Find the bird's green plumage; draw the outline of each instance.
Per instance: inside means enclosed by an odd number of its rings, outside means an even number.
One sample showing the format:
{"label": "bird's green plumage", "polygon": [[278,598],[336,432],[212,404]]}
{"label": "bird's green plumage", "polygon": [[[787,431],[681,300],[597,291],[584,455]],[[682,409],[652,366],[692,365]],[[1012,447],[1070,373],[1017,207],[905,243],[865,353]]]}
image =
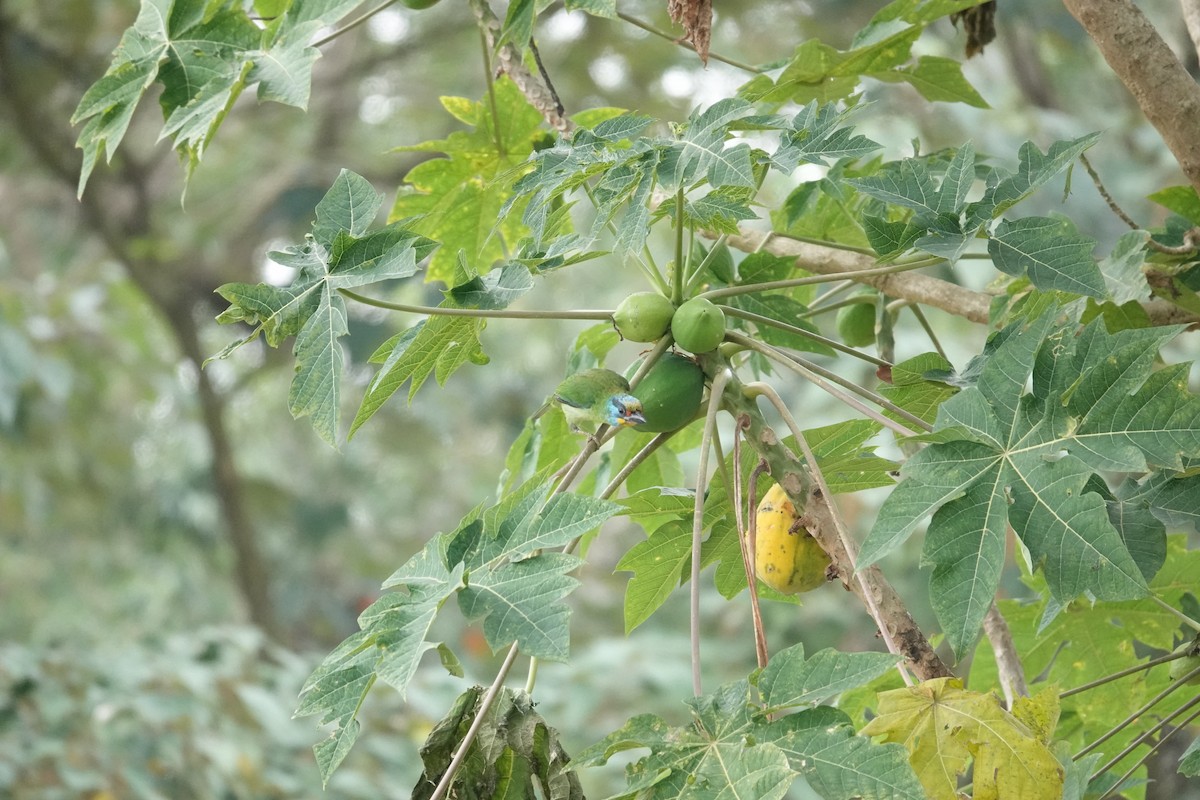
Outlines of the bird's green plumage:
{"label": "bird's green plumage", "polygon": [[583,370],[568,377],[556,388],[553,399],[561,405],[569,423],[574,429],[592,432],[602,424],[632,426],[643,422],[641,403],[630,394],[630,386],[624,377],[612,370],[595,368]]}

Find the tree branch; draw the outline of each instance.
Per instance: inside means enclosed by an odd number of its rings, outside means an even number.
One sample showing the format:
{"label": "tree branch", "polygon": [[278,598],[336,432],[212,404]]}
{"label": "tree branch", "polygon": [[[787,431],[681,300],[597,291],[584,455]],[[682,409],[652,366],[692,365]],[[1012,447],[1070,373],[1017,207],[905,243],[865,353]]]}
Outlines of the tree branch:
{"label": "tree branch", "polygon": [[[746,229],[740,235],[727,237],[728,245],[744,252],[765,251],[777,256],[795,258],[797,266],[810,272],[826,275],[843,274],[850,280],[875,287],[888,296],[941,309],[946,312],[984,325],[988,324],[991,295],[966,288],[944,280],[913,272],[903,272],[873,276],[858,276],[854,274],[877,267],[874,256],[801,241],[784,236]],[[1141,303],[1153,325],[1194,324],[1200,323],[1200,317],[1165,300],[1153,299]]]}
{"label": "tree branch", "polygon": [[902,599],[876,566],[869,567],[856,576],[852,557],[843,545],[827,502],[815,482],[789,449],[782,444],[774,430],[767,425],[754,400],[746,396],[740,383],[734,378],[724,395],[725,407],[745,429],[745,441],[767,462],[771,476],[780,484],[798,509],[803,509],[806,527],[830,557],[832,569],[845,588],[859,597],[867,609],[874,605],[879,611],[879,620],[914,674],[921,680],[953,676],[952,672],[940,658],[907,609]]}
{"label": "tree branch", "polygon": [[1180,0],[1181,9],[1186,29],[1198,57],[1200,57],[1200,0]]}
{"label": "tree branch", "polygon": [[1016,697],[1028,697],[1029,693],[1022,666],[1013,641],[1010,629],[994,601],[984,618],[983,628],[995,656],[1002,689],[1005,695],[1006,705],[1011,711]]}
{"label": "tree branch", "polygon": [[1096,44],[1107,63],[1134,97],[1142,111],[1158,131],[1189,181],[1200,192],[1200,85],[1193,79],[1143,13],[1131,0],[1063,0],[1065,7],[1076,18]]}
{"label": "tree branch", "polygon": [[761,249],[778,256],[795,258],[798,266],[810,272],[827,275],[844,273],[847,278],[875,287],[888,296],[908,300],[937,308],[982,324],[987,324],[991,296],[922,274],[907,272],[858,278],[853,273],[878,267],[877,260],[873,256],[800,241],[786,237],[747,230],[726,240],[729,245],[745,252],[754,252]]}

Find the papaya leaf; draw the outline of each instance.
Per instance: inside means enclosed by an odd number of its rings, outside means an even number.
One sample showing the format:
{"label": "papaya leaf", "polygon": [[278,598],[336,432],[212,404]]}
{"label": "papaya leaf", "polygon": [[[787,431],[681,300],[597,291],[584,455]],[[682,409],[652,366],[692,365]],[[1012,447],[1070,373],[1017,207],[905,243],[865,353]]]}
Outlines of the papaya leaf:
{"label": "papaya leaf", "polygon": [[[339,339],[347,332],[345,303],[337,289],[355,288],[375,282],[412,276],[436,244],[395,224],[368,232],[382,199],[364,178],[344,169],[316,208],[316,221],[306,243],[268,254],[273,261],[297,270],[292,283],[285,287],[262,284],[230,283],[216,291],[232,305],[216,319],[221,323],[244,322],[256,326],[255,333],[236,344],[245,344],[261,332],[269,345],[277,348],[286,337],[295,336],[296,369],[289,395],[289,408],[294,417],[310,416],[315,430],[330,444],[337,445],[342,355]],[[221,356],[230,355],[235,346],[222,351]]]}
{"label": "papaya leaf", "polygon": [[847,717],[835,709],[821,706],[767,722],[760,709],[749,702],[749,683],[742,681],[722,686],[716,693],[688,701],[692,709],[692,722],[677,729],[651,713],[639,715],[605,739],[578,755],[577,764],[598,767],[620,752],[648,748],[649,754],[627,767],[627,797],[702,800],[725,798],[781,798],[796,777],[802,775],[822,797],[860,797],[866,800],[921,800],[921,787],[906,760],[903,747],[892,744],[880,745],[855,735]]}
{"label": "papaya leaf", "polygon": [[372,362],[383,362],[381,367],[369,384],[349,432],[351,438],[401,386],[410,381],[408,396],[409,403],[429,377],[434,376],[439,385],[444,385],[452,373],[467,363],[484,364],[489,360],[482,350],[479,336],[485,325],[484,320],[476,317],[435,315],[406,331],[390,338],[371,357]]}
{"label": "papaya leaf", "polygon": [[[1168,536],[1166,561],[1149,586],[1162,603],[1150,598],[1121,602],[1091,603],[1079,600],[1058,608],[1057,614],[1041,625],[1053,600],[1029,604],[1006,600],[997,603],[1007,622],[1027,676],[1036,677],[1047,686],[1076,687],[1144,663],[1153,655],[1176,647],[1180,619],[1162,604],[1180,608],[1186,596],[1200,594],[1200,552],[1187,549],[1186,536]],[[1169,665],[1162,665],[1120,681],[1108,682],[1061,700],[1062,718],[1055,735],[1071,742],[1075,749],[1115,729],[1128,715],[1130,709],[1141,706],[1170,686]],[[1152,713],[1119,730],[1104,747],[1105,761],[1190,699],[1188,692],[1175,692],[1161,699]],[[989,691],[1000,685],[992,649],[986,641],[975,647],[970,676],[970,689]]]}
{"label": "papaya leaf", "polygon": [[406,223],[415,231],[447,244],[434,258],[427,269],[426,280],[452,284],[460,249],[478,274],[487,273],[495,262],[503,259],[506,247],[516,243],[524,232],[520,213],[501,213],[510,197],[514,180],[542,134],[541,115],[507,77],[494,84],[497,117],[493,118],[490,102],[474,102],[461,98],[443,98],[443,106],[472,129],[450,134],[447,138],[399,148],[403,151],[444,153],[444,157],[426,160],[409,171],[388,216],[391,221],[415,217]]}
{"label": "papaya leaf", "polygon": [[425,638],[442,603],[462,586],[464,566],[447,567],[440,553],[443,537],[433,537],[426,547],[390,578],[386,586],[404,586],[407,592],[387,592],[359,616],[360,631],[348,638],[323,660],[303,686],[296,716],[321,715],[320,724],[337,723],[328,738],[313,748],[325,784],[348,753],[359,733],[358,710],[377,678],[381,677],[403,695],[423,654],[436,646]]}
{"label": "papaya leaf", "polygon": [[1030,800],[1058,800],[1062,797],[1063,771],[1050,749],[1022,722],[1005,710],[995,694],[966,691],[957,679],[939,678],[912,687],[884,692],[879,696],[879,715],[861,731],[866,736],[882,736],[885,741],[902,743],[909,748],[910,762],[931,800],[953,800],[957,795],[957,776],[964,774],[973,758],[975,794],[992,797],[1018,797]]}
{"label": "papaya leaf", "polygon": [[762,694],[763,702],[769,712],[802,706],[812,706],[836,696],[844,690],[861,686],[892,669],[899,660],[897,656],[883,653],[843,653],[827,648],[805,658],[802,642],[774,654],[767,665],[753,682]]}
{"label": "papaya leaf", "polygon": [[1092,254],[1096,241],[1090,237],[1080,236],[1069,220],[1040,217],[1030,217],[1014,220],[1003,220],[988,242],[988,251],[996,268],[1015,277],[1027,276],[1033,285],[1043,291],[1061,291],[1101,299],[1107,296],[1104,278]]}
{"label": "papaya leaf", "polygon": [[84,123],[76,144],[84,152],[78,190],[81,197],[101,151],[109,162],[123,139],[136,108],[155,81],[163,86],[159,101],[165,118],[160,138],[171,138],[186,162],[189,178],[230,108],[245,88],[257,84],[259,98],[306,109],[310,90],[312,66],[319,52],[308,44],[316,30],[334,23],[360,2],[295,3],[265,32],[250,19],[242,5],[203,0],[143,0],[137,19],[124,34],[108,71],[85,92],[72,117],[72,124]]}
{"label": "papaya leaf", "polygon": [[[1104,600],[1128,600],[1146,595],[1146,580],[1125,539],[1111,521],[1104,496],[1085,487],[1096,470],[1142,472],[1154,467],[1182,468],[1181,458],[1200,454],[1200,400],[1186,392],[1186,364],[1154,371],[1156,351],[1179,331],[1175,327],[1108,333],[1098,319],[1076,333],[1074,323],[1056,324],[1049,313],[1015,324],[1000,335],[1002,342],[980,367],[977,381],[940,405],[935,430],[936,440],[905,463],[900,484],[884,502],[874,526],[863,545],[859,567],[872,563],[908,537],[925,515],[934,511],[923,560],[935,566],[934,594],[940,621],[952,634],[957,649],[969,646],[999,578],[1005,524],[1011,524],[1045,574],[1053,596],[1066,603],[1086,590]],[[1136,548],[1154,547],[1143,538],[1162,534],[1142,527]],[[1024,388],[1032,377],[1032,394]]]}

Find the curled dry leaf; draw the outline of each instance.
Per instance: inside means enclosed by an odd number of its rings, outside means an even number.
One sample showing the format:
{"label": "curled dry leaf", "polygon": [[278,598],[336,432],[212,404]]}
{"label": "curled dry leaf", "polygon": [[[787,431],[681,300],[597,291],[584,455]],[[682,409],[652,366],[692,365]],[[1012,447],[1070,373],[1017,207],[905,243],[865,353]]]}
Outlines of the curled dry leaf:
{"label": "curled dry leaf", "polygon": [[692,44],[704,64],[707,65],[712,27],[712,0],[668,0],[668,13],[673,21],[683,26],[685,33],[684,39]]}

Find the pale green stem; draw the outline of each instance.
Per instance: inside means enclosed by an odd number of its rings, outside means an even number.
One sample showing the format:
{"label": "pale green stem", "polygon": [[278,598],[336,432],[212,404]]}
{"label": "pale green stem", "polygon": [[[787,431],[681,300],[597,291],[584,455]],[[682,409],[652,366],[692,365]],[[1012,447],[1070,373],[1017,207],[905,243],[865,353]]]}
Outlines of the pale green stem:
{"label": "pale green stem", "polygon": [[[607,499],[612,496],[634,470],[667,441],[678,431],[660,433],[630,459],[599,496],[600,499]],[[530,669],[526,687],[526,693],[532,693],[536,677],[539,660],[536,656],[530,660]],[[569,554],[573,552],[582,540],[582,536],[577,536],[561,549],[564,554]],[[565,490],[567,483],[560,483],[556,489],[555,494]]]}
{"label": "pale green stem", "polygon": [[[647,261],[635,256],[634,260],[638,267],[659,292],[666,296],[670,295],[669,287],[663,278],[652,258],[648,246],[645,250]],[[581,187],[591,202],[594,209],[598,210],[598,205],[591,187],[585,181]],[[617,233],[616,227],[612,221],[608,220],[605,227],[616,237]]]}
{"label": "pale green stem", "polygon": [[685,295],[690,295],[701,280],[708,266],[715,256],[719,248],[723,246],[728,237],[728,234],[721,234],[701,262],[687,279],[685,285]]}
{"label": "pale green stem", "polygon": [[868,269],[791,279],[713,289],[696,296],[712,300],[716,298],[756,293],[781,289],[840,281],[849,277],[855,279],[862,277],[869,277],[892,274],[924,268],[941,262],[941,259],[923,259],[919,261]]}
{"label": "pale green stem", "polygon": [[399,0],[387,0],[373,10],[364,13],[341,28],[331,33],[325,37],[308,46],[315,48],[319,48],[364,23],[377,14],[395,4]]}
{"label": "pale green stem", "polygon": [[479,31],[483,55],[484,71],[495,143],[499,157],[503,158],[506,154],[500,130],[500,116],[495,91],[491,62],[491,53],[486,32],[481,24]]}
{"label": "pale green stem", "polygon": [[872,256],[876,255],[875,251],[869,248],[800,235],[784,233],[772,232],[771,236],[776,236],[793,240],[849,252],[854,252]]}
{"label": "pale green stem", "polygon": [[903,437],[915,436],[915,432],[875,411],[848,394],[829,385],[824,379],[798,364],[793,358],[755,340],[737,333],[729,332],[725,336],[729,340],[753,350],[786,367],[860,413],[878,422]]}
{"label": "pale green stem", "polygon": [[1192,618],[1180,610],[1165,602],[1155,594],[1151,594],[1151,599],[1162,608],[1178,618],[1186,625],[1195,630],[1200,631],[1200,622]]}
{"label": "pale green stem", "polygon": [[678,306],[683,302],[684,272],[685,268],[683,256],[683,247],[685,227],[683,221],[685,197],[684,191],[681,187],[676,193],[675,238],[675,264],[670,276],[672,281],[671,296],[672,301]]}
{"label": "pale green stem", "polygon": [[850,290],[861,285],[851,280],[844,280],[839,284],[829,289],[814,300],[809,306],[806,316],[818,313],[832,300]]}
{"label": "pale green stem", "polygon": [[536,657],[532,657],[530,660],[527,678],[525,686],[525,692],[530,695],[534,691],[540,660]]}
{"label": "pale green stem", "polygon": [[1131,667],[1060,693],[1059,698],[1063,699],[1075,695],[1120,679],[1132,674],[1149,669],[1160,664],[1166,663],[1186,656],[1186,653],[1170,653],[1147,662]]}
{"label": "pale green stem", "polygon": [[1161,720],[1154,726],[1133,739],[1128,745],[1105,764],[1096,769],[1093,778],[1113,768],[1138,747],[1173,720],[1182,715],[1200,703],[1200,695],[1193,698]]}
{"label": "pale green stem", "polygon": [[[622,20],[665,40],[695,52],[694,46],[643,21],[622,12],[618,11],[616,16]],[[721,62],[753,74],[760,74],[764,71],[760,68],[725,57],[717,53],[711,51],[707,54],[709,59]]]}
{"label": "pale green stem", "polygon": [[749,533],[743,514],[743,499],[741,480],[741,449],[740,445],[741,431],[739,423],[735,422],[734,437],[734,474],[738,476],[738,480],[733,480],[725,463],[725,459],[718,430],[714,429],[713,444],[718,460],[718,471],[734,509],[736,531],[747,581],[748,594],[750,602],[757,665],[760,669],[766,666],[769,654],[762,620],[756,582],[755,559],[749,545]]}
{"label": "pale green stem", "polygon": [[654,347],[643,360],[630,381],[631,389],[635,389],[637,386],[666,352],[672,347],[674,341],[669,333],[658,340]]}
{"label": "pale green stem", "polygon": [[1105,800],[1115,791],[1138,769],[1170,738],[1180,731],[1185,729],[1188,725],[1200,716],[1200,710],[1189,717],[1182,723],[1164,736],[1149,748],[1147,753],[1119,778],[1098,800]]}
{"label": "pale green stem", "polygon": [[1183,688],[1189,679],[1200,674],[1200,666],[1181,678],[1173,682],[1160,692],[1114,727],[1108,730],[1094,741],[1072,756],[1072,760],[1077,760],[1098,747],[1106,741],[1119,733],[1176,690]]}
{"label": "pale green stem", "polygon": [[880,367],[891,367],[890,362],[860,351],[845,344],[799,327],[777,320],[732,306],[722,305],[721,307],[725,314],[745,319],[760,325],[765,325],[795,334],[819,343],[838,351]]}
{"label": "pale green stem", "polygon": [[468,751],[484,723],[488,712],[498,696],[518,653],[518,646],[514,643],[511,647],[494,680],[482,699],[474,720],[464,736],[429,800],[441,800],[447,796],[450,786]]}
{"label": "pale green stem", "polygon": [[[829,509],[836,533],[851,562],[857,562],[858,553],[856,544],[846,529],[818,463],[801,430],[786,405],[773,387],[765,383],[758,382],[745,385],[746,392],[767,397],[784,420],[801,450],[822,499]],[[861,572],[855,571],[855,579],[859,582],[863,597],[874,621],[890,652],[896,655],[903,655],[884,620],[873,595]],[[897,669],[908,687],[913,685],[913,680],[901,662],[897,664]]]}
{"label": "pale green stem", "polygon": [[913,303],[906,303],[906,304],[928,336],[937,353],[944,359],[949,361],[948,357],[931,325],[925,315],[919,304]]}
{"label": "pale green stem", "polygon": [[806,311],[800,314],[801,317],[808,318],[821,315],[847,307],[855,305],[874,305],[876,302],[876,297],[869,295],[860,295],[826,305],[822,305],[818,307],[811,307]]}
{"label": "pale green stem", "polygon": [[709,451],[715,430],[715,418],[720,406],[725,387],[732,377],[732,371],[726,366],[713,378],[701,445],[697,470],[692,536],[692,552],[690,598],[690,633],[693,687],[694,695],[698,697],[702,694],[700,651],[700,597],[699,586],[703,524],[704,498],[706,489]]}
{"label": "pale green stem", "polygon": [[890,411],[929,433],[934,427],[924,420],[878,394],[855,383],[796,354],[780,351],[782,355],[790,359],[798,365],[816,375],[839,385],[849,390],[886,410]]}
{"label": "pale green stem", "polygon": [[390,310],[414,313],[432,316],[455,316],[485,318],[528,319],[595,320],[599,321],[611,319],[614,312],[609,310],[570,310],[562,311],[540,310],[517,310],[501,309],[497,310],[438,307],[390,302],[368,297],[346,289],[337,289],[342,295],[357,302],[374,307]]}

